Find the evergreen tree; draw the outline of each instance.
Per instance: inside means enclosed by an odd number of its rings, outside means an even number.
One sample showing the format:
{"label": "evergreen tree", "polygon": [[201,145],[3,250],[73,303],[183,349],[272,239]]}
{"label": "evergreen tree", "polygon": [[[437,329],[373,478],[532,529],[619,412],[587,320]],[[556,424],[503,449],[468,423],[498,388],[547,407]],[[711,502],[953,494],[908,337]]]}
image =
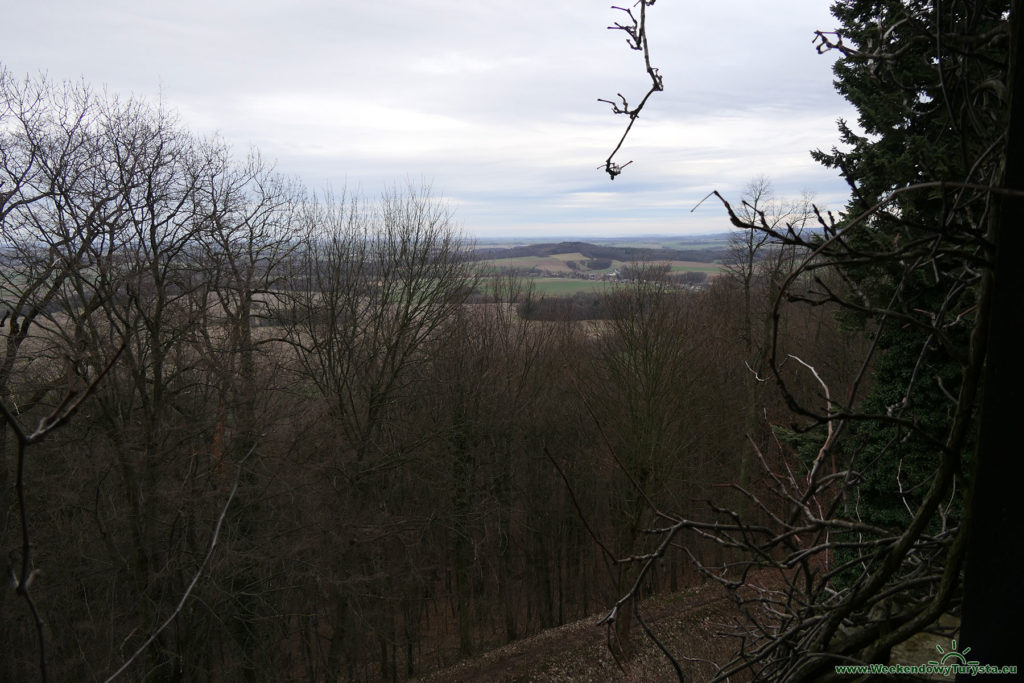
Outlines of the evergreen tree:
{"label": "evergreen tree", "polygon": [[[844,314],[874,331],[879,353],[869,396],[859,405],[862,413],[877,418],[857,424],[856,464],[866,478],[859,489],[862,519],[891,528],[905,527],[919,505],[939,463],[945,429],[957,407],[956,396],[976,309],[980,264],[984,263],[989,196],[982,188],[997,180],[1001,160],[999,141],[1005,128],[1005,78],[1009,0],[970,2],[847,0],[832,6],[842,26],[836,33],[820,35],[822,46],[842,52],[835,68],[837,89],[858,109],[858,127],[839,122],[843,147],[814,154],[825,165],[839,170],[853,191],[846,213],[846,253],[842,266],[858,296]],[[953,515],[959,507],[961,485],[953,495]]]}

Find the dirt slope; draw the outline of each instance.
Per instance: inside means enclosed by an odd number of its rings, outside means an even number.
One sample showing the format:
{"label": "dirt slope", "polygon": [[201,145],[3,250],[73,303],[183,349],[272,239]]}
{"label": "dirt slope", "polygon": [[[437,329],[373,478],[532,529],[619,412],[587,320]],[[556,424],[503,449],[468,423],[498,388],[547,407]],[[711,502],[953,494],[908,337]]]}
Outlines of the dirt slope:
{"label": "dirt slope", "polygon": [[[624,667],[617,666],[607,646],[608,629],[596,625],[602,614],[540,633],[416,680],[426,683],[470,682],[479,681],[513,683],[567,681],[594,681],[653,682],[677,680],[672,666],[635,624],[635,643],[639,655]],[[688,680],[704,680],[715,670],[708,662],[685,659],[685,655],[722,656],[730,649],[729,639],[716,636],[717,626],[729,619],[732,606],[721,587],[710,585],[698,589],[668,596],[659,596],[646,603],[642,613],[649,626],[676,656]]]}

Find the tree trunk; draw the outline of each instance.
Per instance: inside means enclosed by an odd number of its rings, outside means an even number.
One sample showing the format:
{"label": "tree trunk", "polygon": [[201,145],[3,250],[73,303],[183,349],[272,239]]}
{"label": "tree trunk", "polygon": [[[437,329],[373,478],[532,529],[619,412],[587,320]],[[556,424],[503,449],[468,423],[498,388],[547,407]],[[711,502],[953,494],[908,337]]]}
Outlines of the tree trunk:
{"label": "tree trunk", "polygon": [[[967,557],[961,643],[971,648],[970,659],[989,665],[1019,665],[1024,632],[1019,616],[1024,610],[1024,583],[1020,580],[1024,559],[1024,497],[1019,489],[1024,478],[1024,460],[1021,456],[1019,425],[1024,384],[1024,368],[1018,347],[1024,335],[1024,269],[1020,265],[1024,250],[1024,200],[1018,196],[998,196],[995,232],[996,256],[981,417],[981,432],[975,465],[975,476],[968,522],[970,538]],[[1009,70],[1010,112],[1002,188],[1024,191],[1024,34],[1024,3],[1019,0],[1013,4],[1011,19],[1011,49]]]}

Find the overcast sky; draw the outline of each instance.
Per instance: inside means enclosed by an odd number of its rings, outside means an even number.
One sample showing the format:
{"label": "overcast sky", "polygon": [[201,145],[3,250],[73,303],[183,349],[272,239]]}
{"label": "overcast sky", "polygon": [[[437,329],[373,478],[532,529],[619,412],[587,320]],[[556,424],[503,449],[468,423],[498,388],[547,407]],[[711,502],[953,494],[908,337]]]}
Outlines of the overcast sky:
{"label": "overcast sky", "polygon": [[834,27],[827,0],[661,0],[647,11],[652,61],[662,72],[667,90],[652,97],[617,160],[635,162],[613,182],[599,169],[627,123],[595,100],[621,92],[635,103],[649,85],[640,54],[626,48],[624,34],[605,29],[623,14],[596,0],[362,0],[186,0],[147,2],[140,0],[34,0],[5,7],[2,63],[17,74],[45,72],[51,79],[81,79],[114,92],[164,100],[196,135],[219,134],[243,152],[257,146],[285,174],[301,177],[312,188],[328,185],[375,195],[389,183],[426,180],[451,203],[464,230],[475,236],[586,236],[708,232],[729,229],[721,208],[709,202],[691,214],[691,208],[713,188],[734,199],[754,176],[769,176],[781,197],[812,191],[820,203],[839,209],[846,198],[845,184],[810,159],[809,150],[836,144],[836,119],[854,117],[832,86],[831,57],[815,54],[812,31]]}

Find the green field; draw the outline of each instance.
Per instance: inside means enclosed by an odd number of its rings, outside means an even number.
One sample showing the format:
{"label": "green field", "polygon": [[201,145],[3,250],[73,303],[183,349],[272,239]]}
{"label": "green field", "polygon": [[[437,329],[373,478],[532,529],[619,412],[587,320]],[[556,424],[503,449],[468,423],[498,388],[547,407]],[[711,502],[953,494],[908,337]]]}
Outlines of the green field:
{"label": "green field", "polygon": [[571,278],[535,278],[530,280],[536,296],[570,296],[582,292],[606,292],[615,287],[617,283],[610,281],[596,281]]}
{"label": "green field", "polygon": [[719,275],[723,267],[716,263],[709,263],[682,261],[672,261],[668,262],[671,267],[671,272],[675,273],[688,272],[704,272],[711,276]]}

